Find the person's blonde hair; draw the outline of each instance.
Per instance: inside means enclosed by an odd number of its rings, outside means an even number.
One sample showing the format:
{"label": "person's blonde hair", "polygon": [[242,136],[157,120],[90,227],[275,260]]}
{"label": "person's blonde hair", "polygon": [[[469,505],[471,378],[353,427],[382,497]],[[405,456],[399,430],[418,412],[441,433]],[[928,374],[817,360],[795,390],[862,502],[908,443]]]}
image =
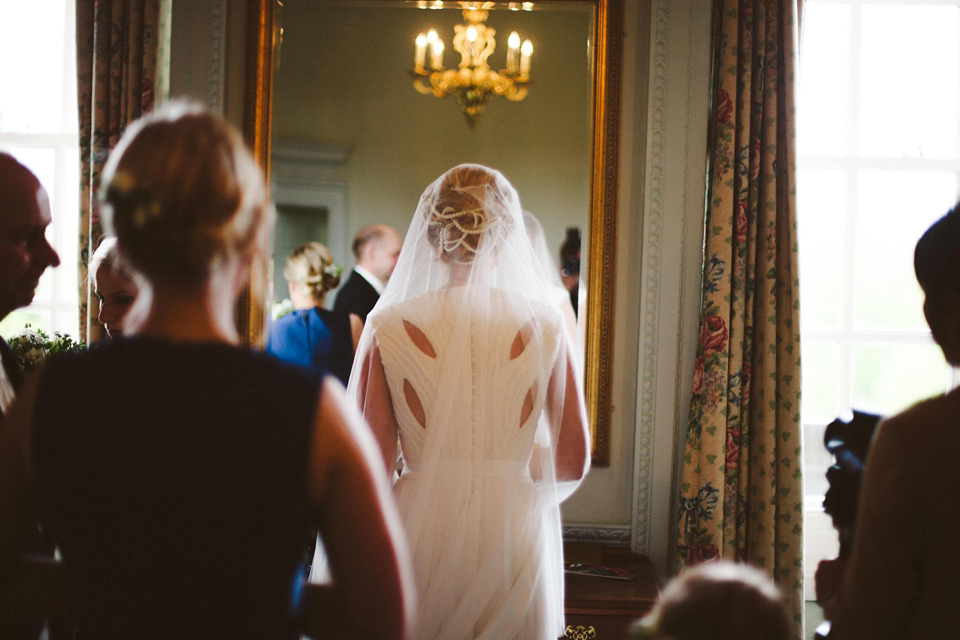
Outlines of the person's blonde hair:
{"label": "person's blonde hair", "polygon": [[669,582],[652,610],[631,628],[631,638],[637,640],[791,640],[794,636],[793,628],[779,591],[769,576],[761,570],[745,564],[715,561],[689,568]]}
{"label": "person's blonde hair", "polygon": [[287,259],[283,273],[285,279],[290,283],[302,284],[307,286],[311,295],[316,302],[322,301],[326,293],[334,288],[339,284],[341,276],[340,270],[334,262],[331,254],[325,246],[318,242],[313,241],[306,243],[295,249]]}
{"label": "person's blonde hair", "polygon": [[106,237],[102,241],[91,257],[88,264],[88,279],[94,285],[94,290],[98,289],[96,277],[97,272],[101,266],[106,266],[121,275],[128,280],[135,283],[135,276],[127,263],[120,254],[117,248],[117,242],[116,237]]}
{"label": "person's blonde hair", "polygon": [[426,209],[428,218],[427,237],[436,248],[442,261],[466,264],[472,263],[483,242],[498,243],[501,237],[512,229],[513,221],[510,217],[508,202],[516,197],[515,191],[500,174],[480,165],[465,164],[453,168],[446,173],[434,193],[423,195],[428,198],[434,198],[434,202]]}
{"label": "person's blonde hair", "polygon": [[104,167],[99,197],[105,227],[116,235],[124,257],[149,279],[192,285],[203,282],[217,262],[234,255],[248,256],[255,252],[264,238],[268,209],[263,175],[238,132],[224,120],[198,104],[186,101],[173,101],[166,103],[129,126]]}

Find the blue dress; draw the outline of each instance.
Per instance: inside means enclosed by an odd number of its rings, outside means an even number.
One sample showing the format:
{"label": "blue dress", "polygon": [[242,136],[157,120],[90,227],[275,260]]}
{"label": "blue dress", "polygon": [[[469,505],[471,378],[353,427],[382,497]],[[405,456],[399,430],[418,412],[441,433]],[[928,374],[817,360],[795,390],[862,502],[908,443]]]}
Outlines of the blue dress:
{"label": "blue dress", "polygon": [[289,363],[308,368],[319,375],[323,372],[333,373],[346,387],[354,357],[354,351],[349,314],[318,307],[304,310],[296,310],[276,320],[272,326],[266,346],[267,353]]}

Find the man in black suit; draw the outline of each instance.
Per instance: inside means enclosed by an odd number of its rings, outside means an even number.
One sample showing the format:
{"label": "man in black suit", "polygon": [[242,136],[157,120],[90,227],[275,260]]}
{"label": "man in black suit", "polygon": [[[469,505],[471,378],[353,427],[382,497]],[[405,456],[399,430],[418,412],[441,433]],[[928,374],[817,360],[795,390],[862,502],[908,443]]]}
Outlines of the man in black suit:
{"label": "man in black suit", "polygon": [[334,310],[356,314],[365,322],[368,314],[374,307],[397,262],[402,244],[402,240],[398,232],[390,226],[382,224],[374,224],[360,230],[354,238],[353,249],[356,259],[356,265],[337,295],[334,304]]}
{"label": "man in black suit", "polygon": [[[59,256],[45,238],[45,230],[52,220],[48,194],[34,174],[10,155],[0,152],[0,321],[15,309],[27,306],[33,301],[35,290],[44,271],[59,264]],[[37,612],[3,624],[3,637],[32,640],[39,636],[44,622],[42,615],[35,608],[37,602],[49,602],[58,585],[62,585],[57,565],[52,564],[53,547],[38,527],[23,534],[29,538],[25,546],[32,559],[26,562],[16,583],[0,589],[0,601],[14,610]],[[6,413],[23,381],[23,375],[16,357],[4,339],[0,338],[0,419]],[[52,628],[69,627],[68,622],[51,622]],[[9,594],[18,594],[18,600],[8,601]],[[0,420],[0,431],[5,427]]]}

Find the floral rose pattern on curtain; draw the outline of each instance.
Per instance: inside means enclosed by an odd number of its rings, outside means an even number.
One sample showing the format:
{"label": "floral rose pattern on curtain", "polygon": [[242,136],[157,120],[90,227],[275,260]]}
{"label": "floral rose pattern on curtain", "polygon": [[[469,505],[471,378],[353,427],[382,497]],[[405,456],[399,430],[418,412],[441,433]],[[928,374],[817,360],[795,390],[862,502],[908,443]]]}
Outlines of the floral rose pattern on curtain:
{"label": "floral rose pattern on curtain", "polygon": [[90,345],[102,336],[102,329],[96,319],[98,309],[87,276],[87,263],[103,234],[100,218],[95,205],[96,193],[102,168],[111,149],[115,146],[127,124],[152,108],[154,100],[161,0],[77,0],[76,7],[77,52],[81,171],[79,254],[80,294],[80,334]]}
{"label": "floral rose pattern on curtain", "polygon": [[716,558],[753,564],[769,571],[787,597],[797,624],[797,638],[802,632],[802,527],[803,501],[801,456],[799,315],[795,191],[795,132],[794,89],[798,33],[798,0],[715,0],[714,75],[710,173],[700,328],[691,407],[683,455],[677,537],[680,566],[693,565]]}

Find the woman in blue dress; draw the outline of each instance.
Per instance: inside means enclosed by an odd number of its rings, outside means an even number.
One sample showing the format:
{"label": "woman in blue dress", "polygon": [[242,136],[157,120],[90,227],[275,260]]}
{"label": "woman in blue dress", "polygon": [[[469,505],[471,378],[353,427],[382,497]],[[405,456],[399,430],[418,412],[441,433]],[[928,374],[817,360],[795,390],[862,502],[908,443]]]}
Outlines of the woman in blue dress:
{"label": "woman in blue dress", "polygon": [[295,249],[288,259],[284,271],[295,310],[276,320],[271,329],[267,344],[267,352],[287,362],[306,367],[318,373],[327,371],[339,378],[343,384],[347,385],[356,347],[363,328],[362,320],[357,315],[330,310],[322,307],[326,294],[340,283],[340,267],[335,265],[329,250],[319,242],[308,242]]}

